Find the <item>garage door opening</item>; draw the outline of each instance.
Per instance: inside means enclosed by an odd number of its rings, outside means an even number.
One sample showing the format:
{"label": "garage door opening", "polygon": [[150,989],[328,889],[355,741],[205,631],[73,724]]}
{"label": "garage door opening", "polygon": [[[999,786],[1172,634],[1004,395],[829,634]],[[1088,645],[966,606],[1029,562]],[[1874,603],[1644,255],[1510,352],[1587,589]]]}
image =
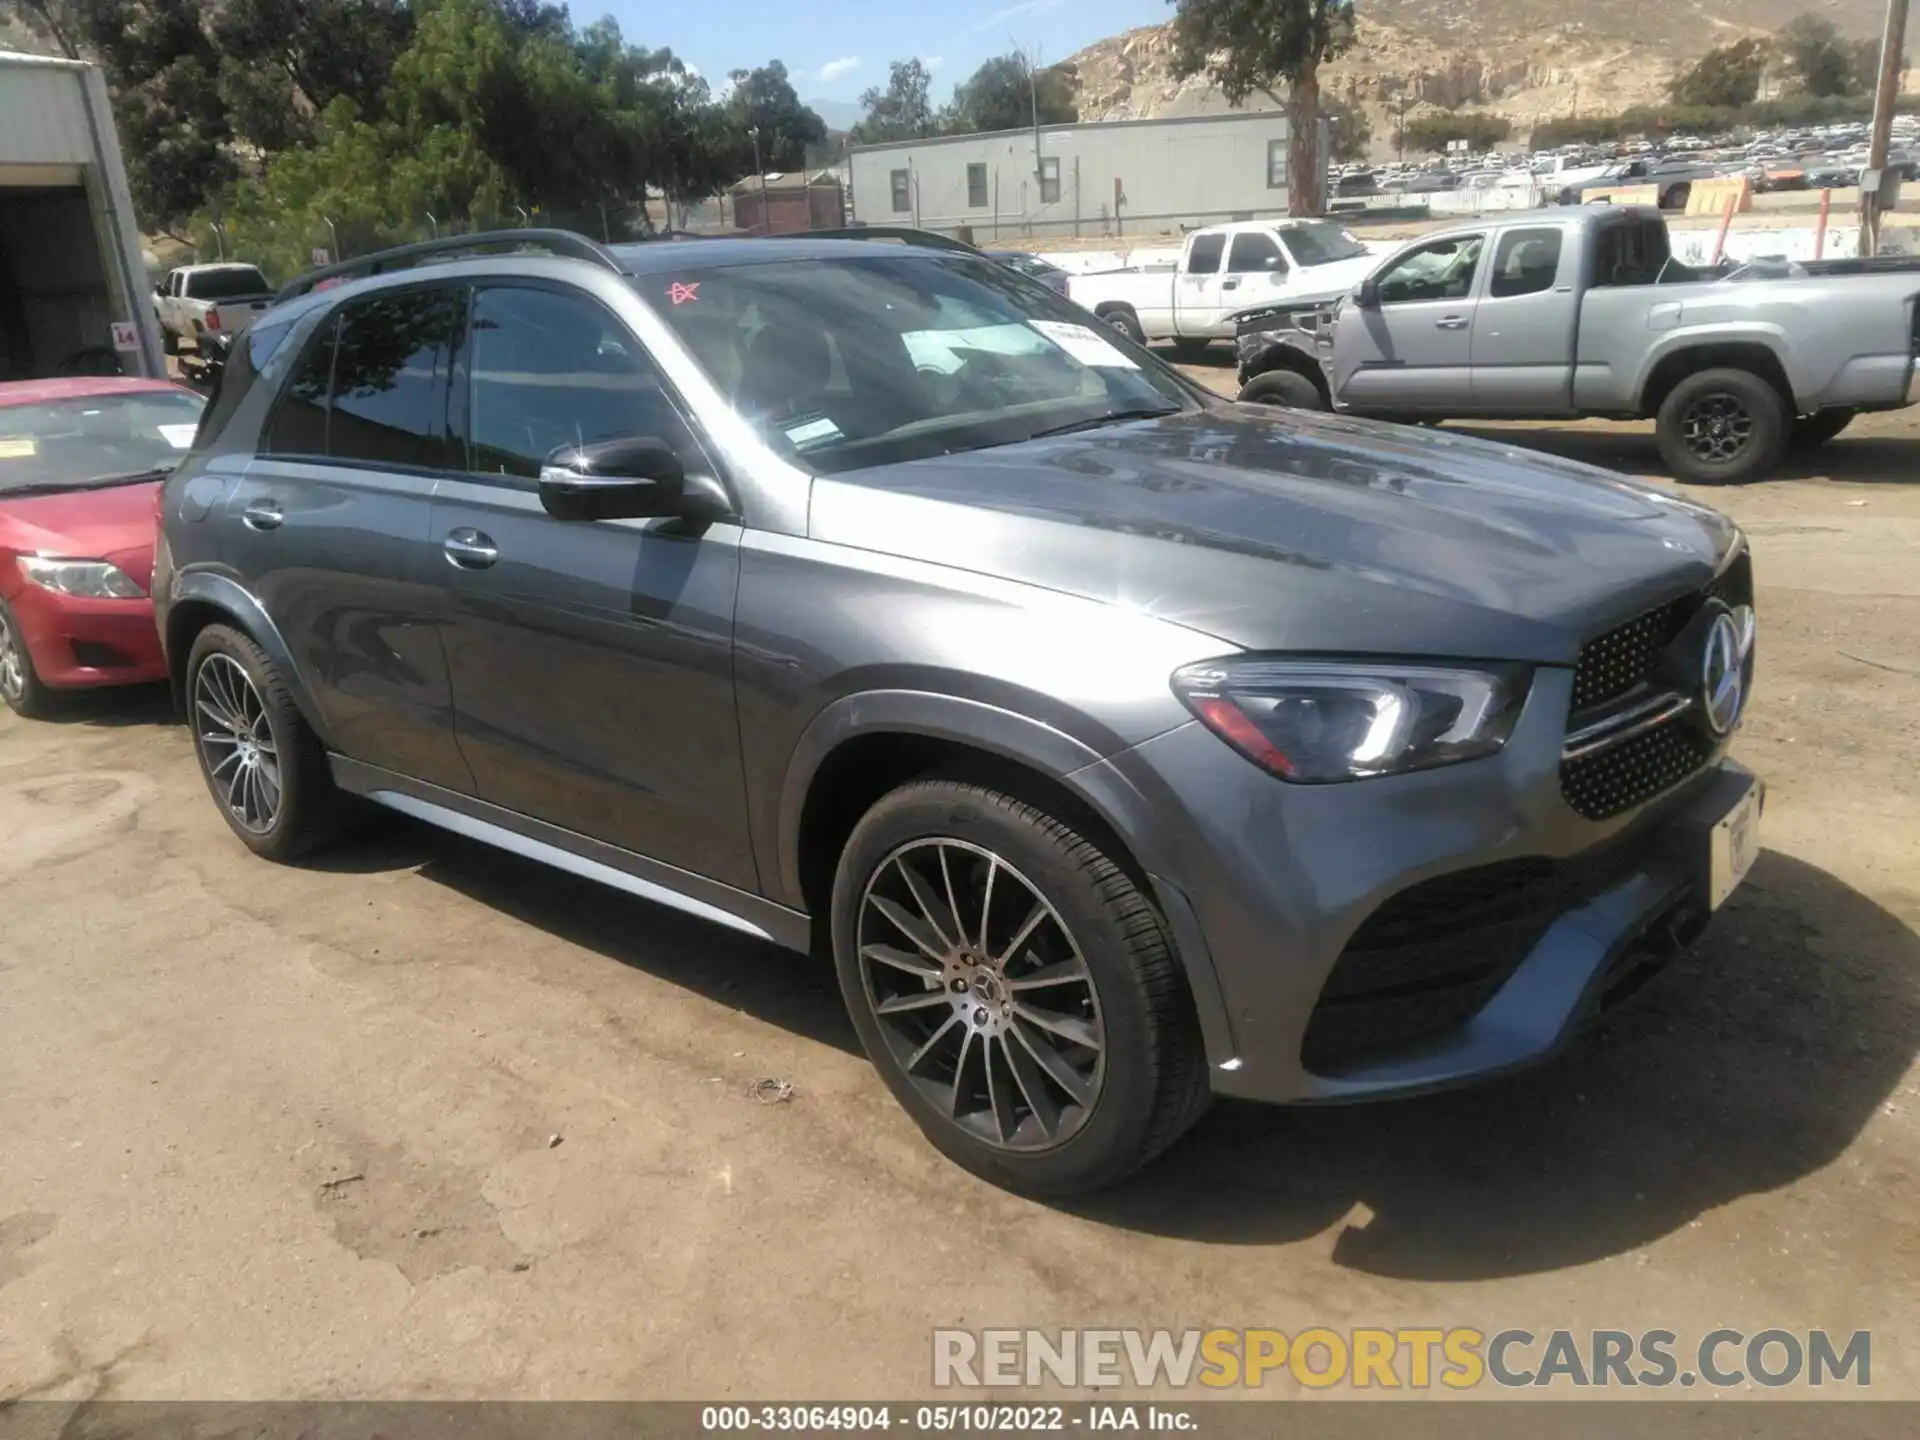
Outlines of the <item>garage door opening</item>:
{"label": "garage door opening", "polygon": [[112,346],[113,293],[103,261],[86,189],[75,187],[0,188],[0,380],[20,380],[63,375],[120,373],[120,361]]}

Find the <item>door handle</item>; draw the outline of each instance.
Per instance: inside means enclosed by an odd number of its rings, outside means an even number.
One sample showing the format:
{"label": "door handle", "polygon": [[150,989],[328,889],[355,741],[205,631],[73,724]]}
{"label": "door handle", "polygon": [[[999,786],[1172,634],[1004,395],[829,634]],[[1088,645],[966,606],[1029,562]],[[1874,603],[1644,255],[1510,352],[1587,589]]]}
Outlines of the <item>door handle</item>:
{"label": "door handle", "polygon": [[1436,328],[1444,330],[1457,330],[1464,329],[1468,323],[1466,317],[1456,316],[1446,316],[1435,321]]}
{"label": "door handle", "polygon": [[243,523],[257,531],[268,531],[278,529],[284,522],[284,513],[280,504],[276,500],[262,498],[249,503],[242,512]]}
{"label": "door handle", "polygon": [[1240,282],[1237,278],[1232,279],[1228,279],[1223,282],[1222,289],[1229,290],[1237,288]]}
{"label": "door handle", "polygon": [[451,564],[464,569],[484,569],[494,564],[498,557],[498,548],[490,537],[472,528],[462,527],[451,532],[443,542],[443,551]]}

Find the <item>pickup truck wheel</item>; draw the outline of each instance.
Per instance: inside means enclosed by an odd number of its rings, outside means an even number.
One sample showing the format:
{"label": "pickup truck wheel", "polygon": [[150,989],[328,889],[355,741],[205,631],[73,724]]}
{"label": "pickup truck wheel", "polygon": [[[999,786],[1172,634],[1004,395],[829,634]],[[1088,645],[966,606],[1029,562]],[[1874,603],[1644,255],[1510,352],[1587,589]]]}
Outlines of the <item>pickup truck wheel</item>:
{"label": "pickup truck wheel", "polygon": [[163,353],[168,356],[177,356],[179,352],[179,340],[176,334],[163,326],[161,332]]}
{"label": "pickup truck wheel", "polygon": [[1147,896],[1099,845],[1044,810],[986,785],[936,778],[911,782],[879,800],[857,824],[839,859],[831,904],[833,946],[840,985],[860,1039],[884,1081],[933,1144],[958,1163],[996,1184],[1032,1194],[1066,1195],[1111,1185],[1165,1149],[1198,1119],[1209,1098],[1204,1053],[1178,959]]}
{"label": "pickup truck wheel", "polygon": [[1136,343],[1146,345],[1146,335],[1134,311],[1130,306],[1115,305],[1097,312],[1097,317]]}
{"label": "pickup truck wheel", "polygon": [[1784,454],[1790,427],[1787,406],[1774,386],[1753,371],[1720,367],[1690,375],[1677,384],[1658,410],[1656,435],[1663,459],[1676,478],[1686,483],[1713,484],[1743,483],[1772,473]]}
{"label": "pickup truck wheel", "polygon": [[1858,412],[1850,408],[1840,407],[1820,410],[1811,416],[1799,417],[1794,422],[1789,443],[1793,449],[1807,450],[1817,448],[1835,437],[1851,423]]}
{"label": "pickup truck wheel", "polygon": [[1275,370],[1252,377],[1235,397],[1240,403],[1257,403],[1306,410],[1325,411],[1327,404],[1319,389],[1307,376],[1288,370]]}
{"label": "pickup truck wheel", "polygon": [[1205,339],[1181,338],[1173,342],[1173,351],[1178,360],[1187,363],[1196,363],[1207,359],[1211,349],[1211,342]]}

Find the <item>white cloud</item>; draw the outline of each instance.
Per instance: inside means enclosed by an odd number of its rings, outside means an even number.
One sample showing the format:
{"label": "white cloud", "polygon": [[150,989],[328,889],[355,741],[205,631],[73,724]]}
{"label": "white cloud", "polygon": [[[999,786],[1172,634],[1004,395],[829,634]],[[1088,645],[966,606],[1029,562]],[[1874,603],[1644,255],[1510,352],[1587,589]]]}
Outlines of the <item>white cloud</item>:
{"label": "white cloud", "polygon": [[973,27],[970,33],[976,33],[1003,28],[1012,21],[1047,13],[1059,7],[1065,0],[1015,0],[1015,2],[996,10]]}
{"label": "white cloud", "polygon": [[925,69],[930,72],[938,71],[944,64],[944,56],[936,55],[924,58],[922,62]]}
{"label": "white cloud", "polygon": [[821,66],[818,73],[819,80],[824,83],[831,83],[856,71],[862,63],[860,57],[850,56],[830,60]]}

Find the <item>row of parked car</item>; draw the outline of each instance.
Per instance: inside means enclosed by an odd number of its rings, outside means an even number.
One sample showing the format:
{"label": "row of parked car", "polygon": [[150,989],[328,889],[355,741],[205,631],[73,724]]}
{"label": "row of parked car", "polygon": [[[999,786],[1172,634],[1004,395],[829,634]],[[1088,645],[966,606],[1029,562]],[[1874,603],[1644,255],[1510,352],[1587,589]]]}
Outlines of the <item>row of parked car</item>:
{"label": "row of parked car", "polygon": [[[882,1078],[934,1145],[994,1183],[1048,1195],[1108,1186],[1174,1143],[1216,1093],[1279,1102],[1371,1099],[1459,1083],[1546,1058],[1699,933],[1754,861],[1763,787],[1726,755],[1754,678],[1753,562],[1740,529],[1703,505],[1611,474],[1447,433],[1224,401],[1035,279],[970,249],[811,238],[604,246],[566,233],[526,232],[407,247],[296,281],[242,333],[211,403],[147,381],[96,381],[0,391],[0,695],[30,713],[62,686],[164,676],[179,701],[211,802],[240,845],[281,863],[345,841],[370,814],[406,815],[789,949],[830,952],[857,1032]],[[1374,277],[1358,322],[1411,298]],[[1405,279],[1450,287],[1464,262]]]}

